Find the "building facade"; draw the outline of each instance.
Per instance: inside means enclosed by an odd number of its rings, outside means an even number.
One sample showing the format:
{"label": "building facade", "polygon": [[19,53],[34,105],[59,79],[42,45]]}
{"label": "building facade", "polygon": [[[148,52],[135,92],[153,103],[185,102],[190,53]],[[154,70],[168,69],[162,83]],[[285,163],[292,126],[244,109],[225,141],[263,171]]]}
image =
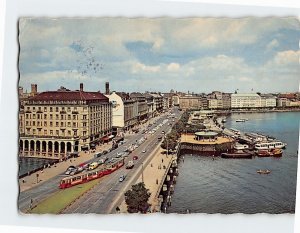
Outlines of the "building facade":
{"label": "building facade", "polygon": [[232,94],[231,97],[231,108],[254,108],[261,107],[261,97],[257,94],[251,94],[253,93],[246,94],[248,93],[242,94],[242,93],[240,94]]}
{"label": "building facade", "polygon": [[19,148],[20,156],[56,159],[62,159],[66,157],[71,153],[89,149],[91,145],[103,142],[110,136],[112,127],[112,116],[111,105],[108,98],[99,92],[87,92],[83,91],[83,84],[80,84],[80,91],[51,91],[43,92],[30,98],[24,102],[24,108],[23,112],[20,111],[19,119],[23,119],[23,128],[20,127],[20,139]]}

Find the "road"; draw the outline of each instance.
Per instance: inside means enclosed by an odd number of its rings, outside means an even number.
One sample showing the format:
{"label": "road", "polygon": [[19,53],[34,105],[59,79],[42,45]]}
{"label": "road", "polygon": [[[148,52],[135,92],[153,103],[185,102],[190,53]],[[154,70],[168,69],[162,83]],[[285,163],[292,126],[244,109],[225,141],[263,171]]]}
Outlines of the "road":
{"label": "road", "polygon": [[[165,124],[151,136],[148,134],[148,139],[136,149],[126,161],[130,160],[133,155],[138,155],[139,157],[133,170],[126,170],[124,167],[120,169],[108,176],[103,178],[99,184],[89,192],[74,203],[71,207],[66,210],[67,213],[70,209],[70,213],[105,213],[109,208],[112,201],[121,190],[123,190],[128,181],[132,180],[132,175],[137,176],[137,171],[139,168],[157,145],[157,138],[163,129],[166,131],[172,126]],[[39,185],[20,193],[18,203],[20,211],[25,212],[29,208],[31,199],[33,200],[33,205],[37,204],[48,197],[52,195],[59,190],[58,186],[61,179],[66,176],[64,174],[60,174]],[[144,136],[141,129],[138,133],[125,137],[126,143],[105,155],[109,158],[114,157],[118,152],[122,152],[124,149]],[[156,118],[149,121],[157,121],[150,129],[152,129],[166,118],[164,114]],[[124,182],[119,182],[119,176],[125,174],[127,175]],[[90,162],[99,160],[99,158],[88,161]],[[176,115],[177,117],[180,113],[176,110]],[[141,152],[146,148],[146,154]],[[78,205],[76,209],[76,204]]]}
{"label": "road", "polygon": [[[102,181],[98,184],[90,191],[75,201],[73,204],[63,211],[63,213],[95,213],[99,214],[114,213],[116,206],[118,206],[123,199],[122,198],[125,192],[133,185],[140,176],[143,170],[143,166],[147,166],[147,165],[151,160],[153,153],[156,149],[160,147],[160,144],[157,139],[159,135],[161,135],[162,131],[168,132],[171,128],[173,124],[168,126],[169,121],[161,127],[151,136],[148,133],[148,139],[135,150],[126,161],[131,160],[134,155],[138,155],[139,159],[137,160],[133,169],[127,169],[124,167],[118,170]],[[161,123],[167,117],[161,117],[157,122],[152,128]],[[119,177],[122,175],[126,175],[126,178],[123,182],[119,182]],[[175,111],[176,117],[178,117],[180,113],[177,111]],[[141,152],[146,149],[145,153]]]}

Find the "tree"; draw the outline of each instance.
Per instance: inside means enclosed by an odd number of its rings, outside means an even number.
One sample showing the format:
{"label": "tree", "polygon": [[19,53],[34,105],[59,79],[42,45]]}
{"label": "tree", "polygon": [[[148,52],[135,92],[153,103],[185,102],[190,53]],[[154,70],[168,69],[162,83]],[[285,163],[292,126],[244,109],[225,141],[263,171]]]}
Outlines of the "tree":
{"label": "tree", "polygon": [[146,213],[150,206],[150,205],[148,202],[148,200],[151,194],[148,189],[145,188],[145,184],[142,182],[139,183],[134,185],[133,184],[131,190],[128,190],[125,194],[125,201],[127,205],[127,211],[130,213],[137,213],[141,212],[142,213]]}

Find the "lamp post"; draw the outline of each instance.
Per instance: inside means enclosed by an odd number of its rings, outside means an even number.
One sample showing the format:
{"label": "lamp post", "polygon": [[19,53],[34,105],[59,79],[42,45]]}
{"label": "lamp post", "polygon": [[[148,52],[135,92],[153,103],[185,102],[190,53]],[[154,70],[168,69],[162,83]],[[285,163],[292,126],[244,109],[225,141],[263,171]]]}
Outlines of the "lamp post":
{"label": "lamp post", "polygon": [[143,169],[144,171],[143,163],[142,164],[142,183],[144,183],[144,178]]}

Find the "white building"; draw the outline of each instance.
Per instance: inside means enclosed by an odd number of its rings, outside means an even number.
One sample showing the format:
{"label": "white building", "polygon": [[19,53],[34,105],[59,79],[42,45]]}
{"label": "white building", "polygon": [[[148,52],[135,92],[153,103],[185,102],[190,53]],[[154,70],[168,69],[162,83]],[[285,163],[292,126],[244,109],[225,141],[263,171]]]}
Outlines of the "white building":
{"label": "white building", "polygon": [[113,94],[108,95],[104,95],[109,98],[109,101],[112,105],[112,127],[121,128],[122,128],[125,126],[124,117],[124,104],[122,98],[114,92],[111,93]]}
{"label": "white building", "polygon": [[262,94],[261,97],[261,107],[276,107],[276,97],[272,95],[267,94],[265,95]]}
{"label": "white building", "polygon": [[240,93],[238,94],[232,94],[231,97],[231,108],[252,108],[261,107],[261,98],[258,94],[248,93]]}

